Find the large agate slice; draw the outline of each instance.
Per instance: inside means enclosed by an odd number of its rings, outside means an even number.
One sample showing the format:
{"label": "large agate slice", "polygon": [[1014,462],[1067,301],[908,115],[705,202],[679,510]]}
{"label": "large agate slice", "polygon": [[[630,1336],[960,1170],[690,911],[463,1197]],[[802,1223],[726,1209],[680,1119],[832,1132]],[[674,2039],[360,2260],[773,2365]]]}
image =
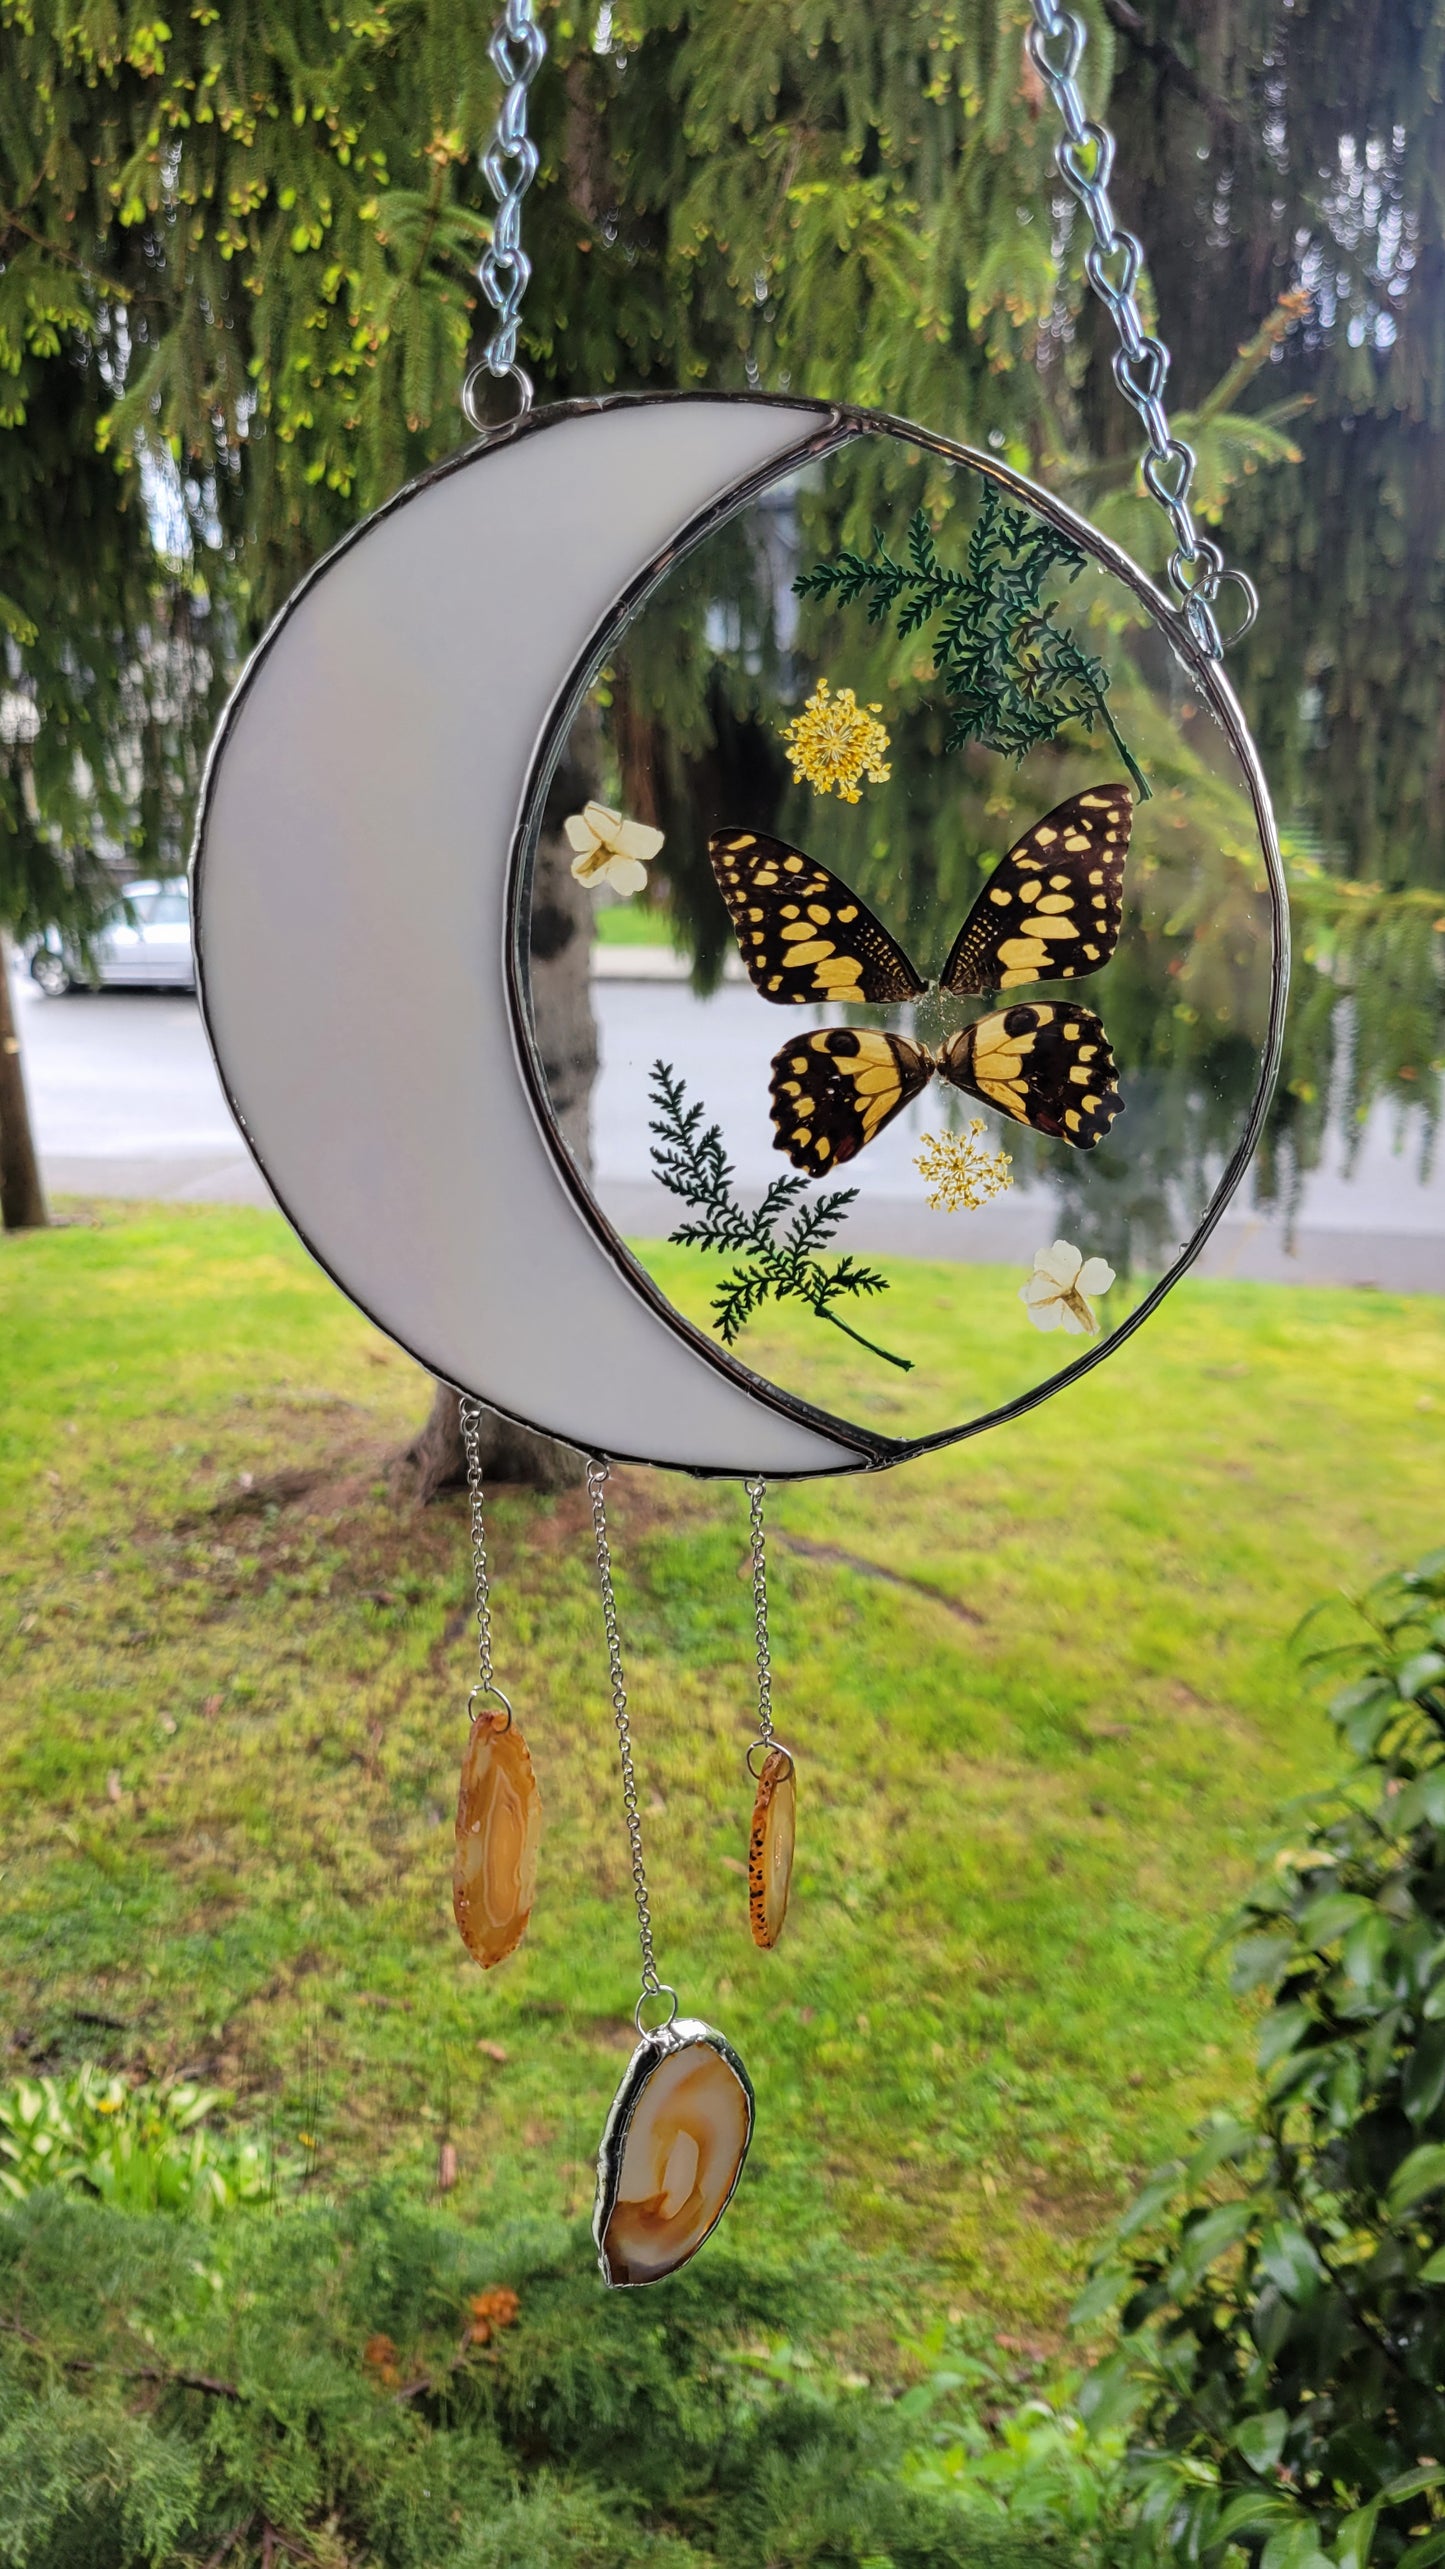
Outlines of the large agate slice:
{"label": "large agate slice", "polygon": [[514,1952],[525,1932],[534,1900],[541,1821],[541,1799],[525,1740],[505,1712],[482,1714],[474,1724],[462,1762],[457,1805],[453,1891],[454,1915],[466,1949],[483,1968],[492,1968]]}
{"label": "large agate slice", "polygon": [[675,2271],[691,2258],[716,2226],[738,2182],[753,2130],[753,2092],[744,2067],[720,2033],[698,2020],[680,2019],[660,2033],[646,2036],[633,2056],[609,2114],[599,2156],[594,2232],[603,2279],[611,2286],[645,2286]]}
{"label": "large agate slice", "polygon": [[755,1944],[766,1949],[777,1944],[787,1914],[796,1831],[796,1788],[794,1762],[785,1748],[773,1747],[761,1768],[750,1833],[748,1865],[750,1927]]}

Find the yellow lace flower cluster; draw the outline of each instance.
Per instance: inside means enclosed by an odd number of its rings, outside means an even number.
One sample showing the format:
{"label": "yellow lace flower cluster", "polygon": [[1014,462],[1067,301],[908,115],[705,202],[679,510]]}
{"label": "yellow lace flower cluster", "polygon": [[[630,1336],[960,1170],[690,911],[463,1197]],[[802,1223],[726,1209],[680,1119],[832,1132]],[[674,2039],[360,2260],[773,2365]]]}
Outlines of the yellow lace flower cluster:
{"label": "yellow lace flower cluster", "polygon": [[990,1151],[981,1146],[986,1124],[976,1117],[964,1132],[925,1136],[915,1163],[925,1180],[929,1206],[941,1211],[976,1210],[1012,1185],[1011,1160],[1007,1153]]}
{"label": "yellow lace flower cluster", "polygon": [[836,788],[842,801],[857,804],[862,781],[888,782],[892,770],[886,762],[890,744],[887,728],[875,718],[881,711],[881,706],[859,707],[853,689],[844,687],[833,697],[826,679],[821,679],[801,711],[781,733],[792,765],[794,782],[808,781],[819,794],[829,794]]}

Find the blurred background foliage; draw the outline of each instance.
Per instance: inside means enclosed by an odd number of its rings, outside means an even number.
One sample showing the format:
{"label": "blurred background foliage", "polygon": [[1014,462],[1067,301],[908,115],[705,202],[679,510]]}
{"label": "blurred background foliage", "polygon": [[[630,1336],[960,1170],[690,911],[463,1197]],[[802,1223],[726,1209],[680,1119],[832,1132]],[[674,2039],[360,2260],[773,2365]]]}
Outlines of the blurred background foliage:
{"label": "blurred background foliage", "polygon": [[[488,0],[259,0],[245,11],[125,12],[79,0],[0,0],[0,609],[10,686],[0,712],[0,919],[80,928],[104,893],[95,849],[176,865],[184,855],[205,740],[237,663],[304,567],[399,482],[461,441],[458,384],[483,335],[472,275],[490,212],[476,160],[495,106]],[[1445,305],[1439,172],[1444,0],[1087,0],[1089,99],[1119,130],[1118,204],[1147,242],[1147,291],[1175,355],[1170,395],[1199,451],[1203,509],[1262,582],[1265,612],[1234,665],[1293,844],[1303,967],[1265,1182],[1287,1187],[1318,1150],[1326,1119],[1394,1095],[1428,1144],[1437,1108],[1442,1035],[1441,669],[1445,635]],[[533,99],[544,164],[526,216],[536,273],[522,339],[542,399],[620,387],[755,387],[873,402],[999,452],[1062,491],[1157,571],[1166,532],[1134,468],[1136,424],[1112,388],[1109,329],[1081,292],[1079,227],[1051,174],[1053,117],[1022,52],[1025,0],[859,1],[611,0],[584,13],[547,12],[551,52]],[[700,774],[778,775],[744,695],[707,688],[676,726],[663,799],[697,793]],[[648,769],[664,707],[643,688],[618,714],[630,773]],[[701,971],[715,964],[716,916],[697,944]]]}

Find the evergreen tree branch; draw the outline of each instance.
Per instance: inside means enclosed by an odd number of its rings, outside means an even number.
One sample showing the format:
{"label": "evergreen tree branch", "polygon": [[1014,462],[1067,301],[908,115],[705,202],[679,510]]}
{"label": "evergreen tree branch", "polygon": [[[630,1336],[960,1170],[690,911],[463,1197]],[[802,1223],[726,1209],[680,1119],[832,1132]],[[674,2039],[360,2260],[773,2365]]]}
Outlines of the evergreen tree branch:
{"label": "evergreen tree branch", "polygon": [[1171,43],[1154,33],[1131,0],[1101,0],[1104,15],[1143,57],[1164,74],[1203,111],[1216,130],[1255,145],[1257,138],[1234,108],[1207,85]]}

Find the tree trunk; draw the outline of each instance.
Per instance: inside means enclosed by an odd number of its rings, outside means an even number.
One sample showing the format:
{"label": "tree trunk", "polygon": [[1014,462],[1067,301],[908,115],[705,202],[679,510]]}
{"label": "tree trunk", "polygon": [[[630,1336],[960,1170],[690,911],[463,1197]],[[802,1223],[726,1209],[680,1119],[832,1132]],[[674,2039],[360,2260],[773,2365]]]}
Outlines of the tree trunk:
{"label": "tree trunk", "polygon": [[[484,1480],[489,1484],[510,1483],[549,1493],[579,1485],[585,1477],[586,1458],[572,1447],[508,1420],[489,1408],[483,1408],[480,1430],[480,1456]],[[401,1466],[413,1474],[416,1503],[425,1505],[445,1490],[466,1485],[466,1460],[461,1438],[458,1396],[449,1386],[437,1381],[430,1415],[400,1458]]]}
{"label": "tree trunk", "polygon": [[6,1231],[46,1226],[49,1218],[31,1127],[25,1079],[10,991],[10,944],[4,930],[0,928],[0,1221]]}
{"label": "tree trunk", "polygon": [[[571,853],[561,823],[594,792],[596,780],[581,759],[570,757],[561,766],[549,792],[537,854],[530,917],[531,985],[535,1027],[549,1096],[566,1144],[585,1175],[591,1172],[590,1105],[599,1052],[590,996],[591,896],[571,875]],[[486,1410],[481,1422],[480,1449],[484,1478],[553,1492],[582,1483],[586,1458],[572,1447]],[[456,1392],[438,1381],[430,1415],[399,1460],[415,1477],[415,1498],[424,1505],[444,1490],[466,1483]]]}

